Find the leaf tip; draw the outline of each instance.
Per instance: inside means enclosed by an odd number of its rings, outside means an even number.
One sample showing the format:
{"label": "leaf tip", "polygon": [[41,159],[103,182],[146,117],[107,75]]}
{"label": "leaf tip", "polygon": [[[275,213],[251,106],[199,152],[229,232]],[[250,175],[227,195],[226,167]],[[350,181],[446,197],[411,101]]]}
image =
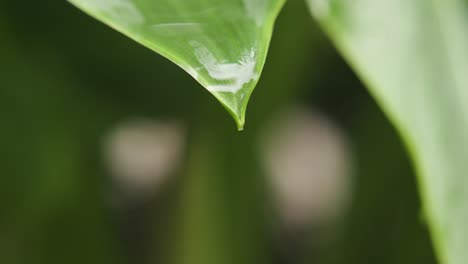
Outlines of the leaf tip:
{"label": "leaf tip", "polygon": [[243,131],[244,129],[244,124],[245,124],[244,120],[240,121],[236,121],[237,125],[237,128],[239,132]]}
{"label": "leaf tip", "polygon": [[234,120],[236,124],[238,131],[242,131],[244,130],[246,111],[247,106],[249,99],[248,97],[238,93],[236,94],[228,93],[222,92],[224,93],[213,93],[218,100],[224,107]]}

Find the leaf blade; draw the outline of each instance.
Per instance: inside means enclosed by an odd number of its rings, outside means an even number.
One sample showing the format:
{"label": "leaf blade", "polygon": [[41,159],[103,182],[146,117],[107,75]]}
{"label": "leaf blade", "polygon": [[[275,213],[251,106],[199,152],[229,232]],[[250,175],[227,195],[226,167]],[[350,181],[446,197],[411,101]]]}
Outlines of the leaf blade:
{"label": "leaf blade", "polygon": [[249,98],[260,76],[266,57],[274,22],[285,0],[232,0],[228,1],[202,0],[193,1],[175,0],[154,1],[146,0],[68,0],[73,4],[87,13],[141,44],[169,59],[187,72],[216,97],[234,118],[240,130],[244,127],[246,109]]}
{"label": "leaf blade", "polygon": [[468,95],[468,26],[468,9],[466,1],[458,0],[405,1],[365,0],[350,1],[338,0],[323,1],[317,0],[308,0],[312,12],[347,60],[353,67],[399,130],[405,141],[416,165],[425,211],[439,258],[443,263],[454,264],[464,263],[468,256],[464,247],[468,242],[468,231],[464,226],[468,219],[468,179],[466,175],[468,171]]}

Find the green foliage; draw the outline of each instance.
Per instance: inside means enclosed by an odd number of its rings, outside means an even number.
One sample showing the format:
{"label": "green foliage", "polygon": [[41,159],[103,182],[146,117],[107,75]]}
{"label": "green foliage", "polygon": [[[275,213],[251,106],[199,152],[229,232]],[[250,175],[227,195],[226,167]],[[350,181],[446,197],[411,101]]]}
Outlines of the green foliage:
{"label": "green foliage", "polygon": [[[168,64],[151,58],[152,54],[93,24],[68,5],[54,1],[33,3],[27,10],[19,1],[10,0],[0,4],[0,43],[2,87],[0,94],[3,118],[0,131],[5,176],[1,178],[0,261],[7,263],[29,263],[38,259],[47,263],[115,262],[128,254],[118,242],[104,210],[108,205],[103,194],[104,176],[99,167],[97,149],[104,132],[118,120],[134,115],[161,118],[175,112],[192,127],[187,161],[179,173],[184,174],[182,198],[166,205],[181,211],[181,224],[170,213],[158,230],[176,233],[175,250],[154,258],[174,257],[175,263],[271,263],[275,231],[268,230],[271,219],[268,196],[255,148],[261,121],[300,94],[308,104],[326,109],[345,123],[352,136],[359,157],[356,202],[346,221],[345,234],[340,245],[331,248],[331,263],[433,263],[423,226],[416,217],[418,205],[405,156],[391,128],[366,96],[356,96],[361,87],[353,78],[317,32],[308,32],[306,8],[291,0],[278,30],[279,37],[272,47],[271,61],[258,91],[259,101],[252,112],[252,127],[241,135],[231,130],[190,85],[197,83],[184,79]],[[402,134],[415,162],[424,204],[424,216],[429,224],[440,260],[446,264],[463,264],[468,257],[464,248],[467,243],[468,187],[468,89],[468,9],[466,0],[308,0],[312,12]],[[262,72],[275,18],[286,0],[70,0],[74,5],[180,66],[212,93],[234,117],[240,130],[244,125],[247,102]],[[158,232],[154,239],[164,245],[167,237]],[[44,13],[36,11],[43,5],[52,6]],[[300,90],[311,86],[318,89],[305,93]],[[171,192],[170,199],[179,196]]]}
{"label": "green foliage", "polygon": [[185,70],[217,98],[233,116],[240,130],[243,129],[247,104],[250,96],[259,78],[265,61],[274,21],[280,10],[285,0],[235,0],[231,1],[201,0],[165,0],[161,1],[141,0],[69,0],[69,1],[100,20],[126,35],[169,59]]}
{"label": "green foliage", "polygon": [[414,159],[419,175],[420,189],[422,193],[426,218],[430,226],[439,256],[443,263],[456,264],[466,263],[467,257],[468,231],[466,227],[468,216],[468,133],[468,10],[467,1],[455,0],[410,1],[406,0],[385,1],[365,0],[348,1],[342,0],[327,1],[317,0],[309,0],[311,11],[333,39],[336,45],[367,85],[402,134]]}

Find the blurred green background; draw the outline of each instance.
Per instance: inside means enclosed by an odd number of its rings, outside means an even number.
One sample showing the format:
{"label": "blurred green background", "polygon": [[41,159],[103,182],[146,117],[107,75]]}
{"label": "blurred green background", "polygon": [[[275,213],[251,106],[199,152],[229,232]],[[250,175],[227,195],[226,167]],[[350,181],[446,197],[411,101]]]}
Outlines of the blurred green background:
{"label": "blurred green background", "polygon": [[[405,151],[393,128],[359,81],[314,23],[302,1],[289,1],[278,19],[265,69],[249,106],[245,132],[238,133],[230,117],[213,97],[179,68],[163,58],[87,16],[64,1],[22,1],[3,0],[0,5],[0,263],[10,264],[57,263],[173,263],[177,264],[320,263],[435,263],[426,224],[420,214],[420,203],[414,176]],[[340,154],[347,164],[339,176],[320,175],[320,170],[306,165],[339,166],[328,147]],[[315,148],[296,150],[301,142],[322,142]],[[330,187],[332,194],[322,197],[316,193]],[[310,177],[303,182],[292,174],[297,172]],[[311,192],[301,193],[292,189],[296,184]],[[321,126],[333,126],[332,130],[320,130]],[[283,190],[293,202],[283,199]],[[330,136],[326,131],[340,131]],[[285,168],[292,164],[301,168]]]}

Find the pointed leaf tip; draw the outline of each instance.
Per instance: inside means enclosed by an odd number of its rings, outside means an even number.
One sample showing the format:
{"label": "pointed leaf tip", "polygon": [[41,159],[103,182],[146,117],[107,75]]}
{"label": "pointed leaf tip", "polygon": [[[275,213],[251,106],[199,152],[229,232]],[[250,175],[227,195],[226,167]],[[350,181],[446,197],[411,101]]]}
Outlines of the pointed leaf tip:
{"label": "pointed leaf tip", "polygon": [[157,1],[147,0],[68,0],[73,4],[92,16],[154,51],[164,56],[184,69],[200,83],[220,101],[235,119],[240,130],[244,124],[244,117],[248,99],[254,88],[260,76],[265,60],[275,20],[285,0],[229,0],[221,2],[217,0],[161,0]]}

